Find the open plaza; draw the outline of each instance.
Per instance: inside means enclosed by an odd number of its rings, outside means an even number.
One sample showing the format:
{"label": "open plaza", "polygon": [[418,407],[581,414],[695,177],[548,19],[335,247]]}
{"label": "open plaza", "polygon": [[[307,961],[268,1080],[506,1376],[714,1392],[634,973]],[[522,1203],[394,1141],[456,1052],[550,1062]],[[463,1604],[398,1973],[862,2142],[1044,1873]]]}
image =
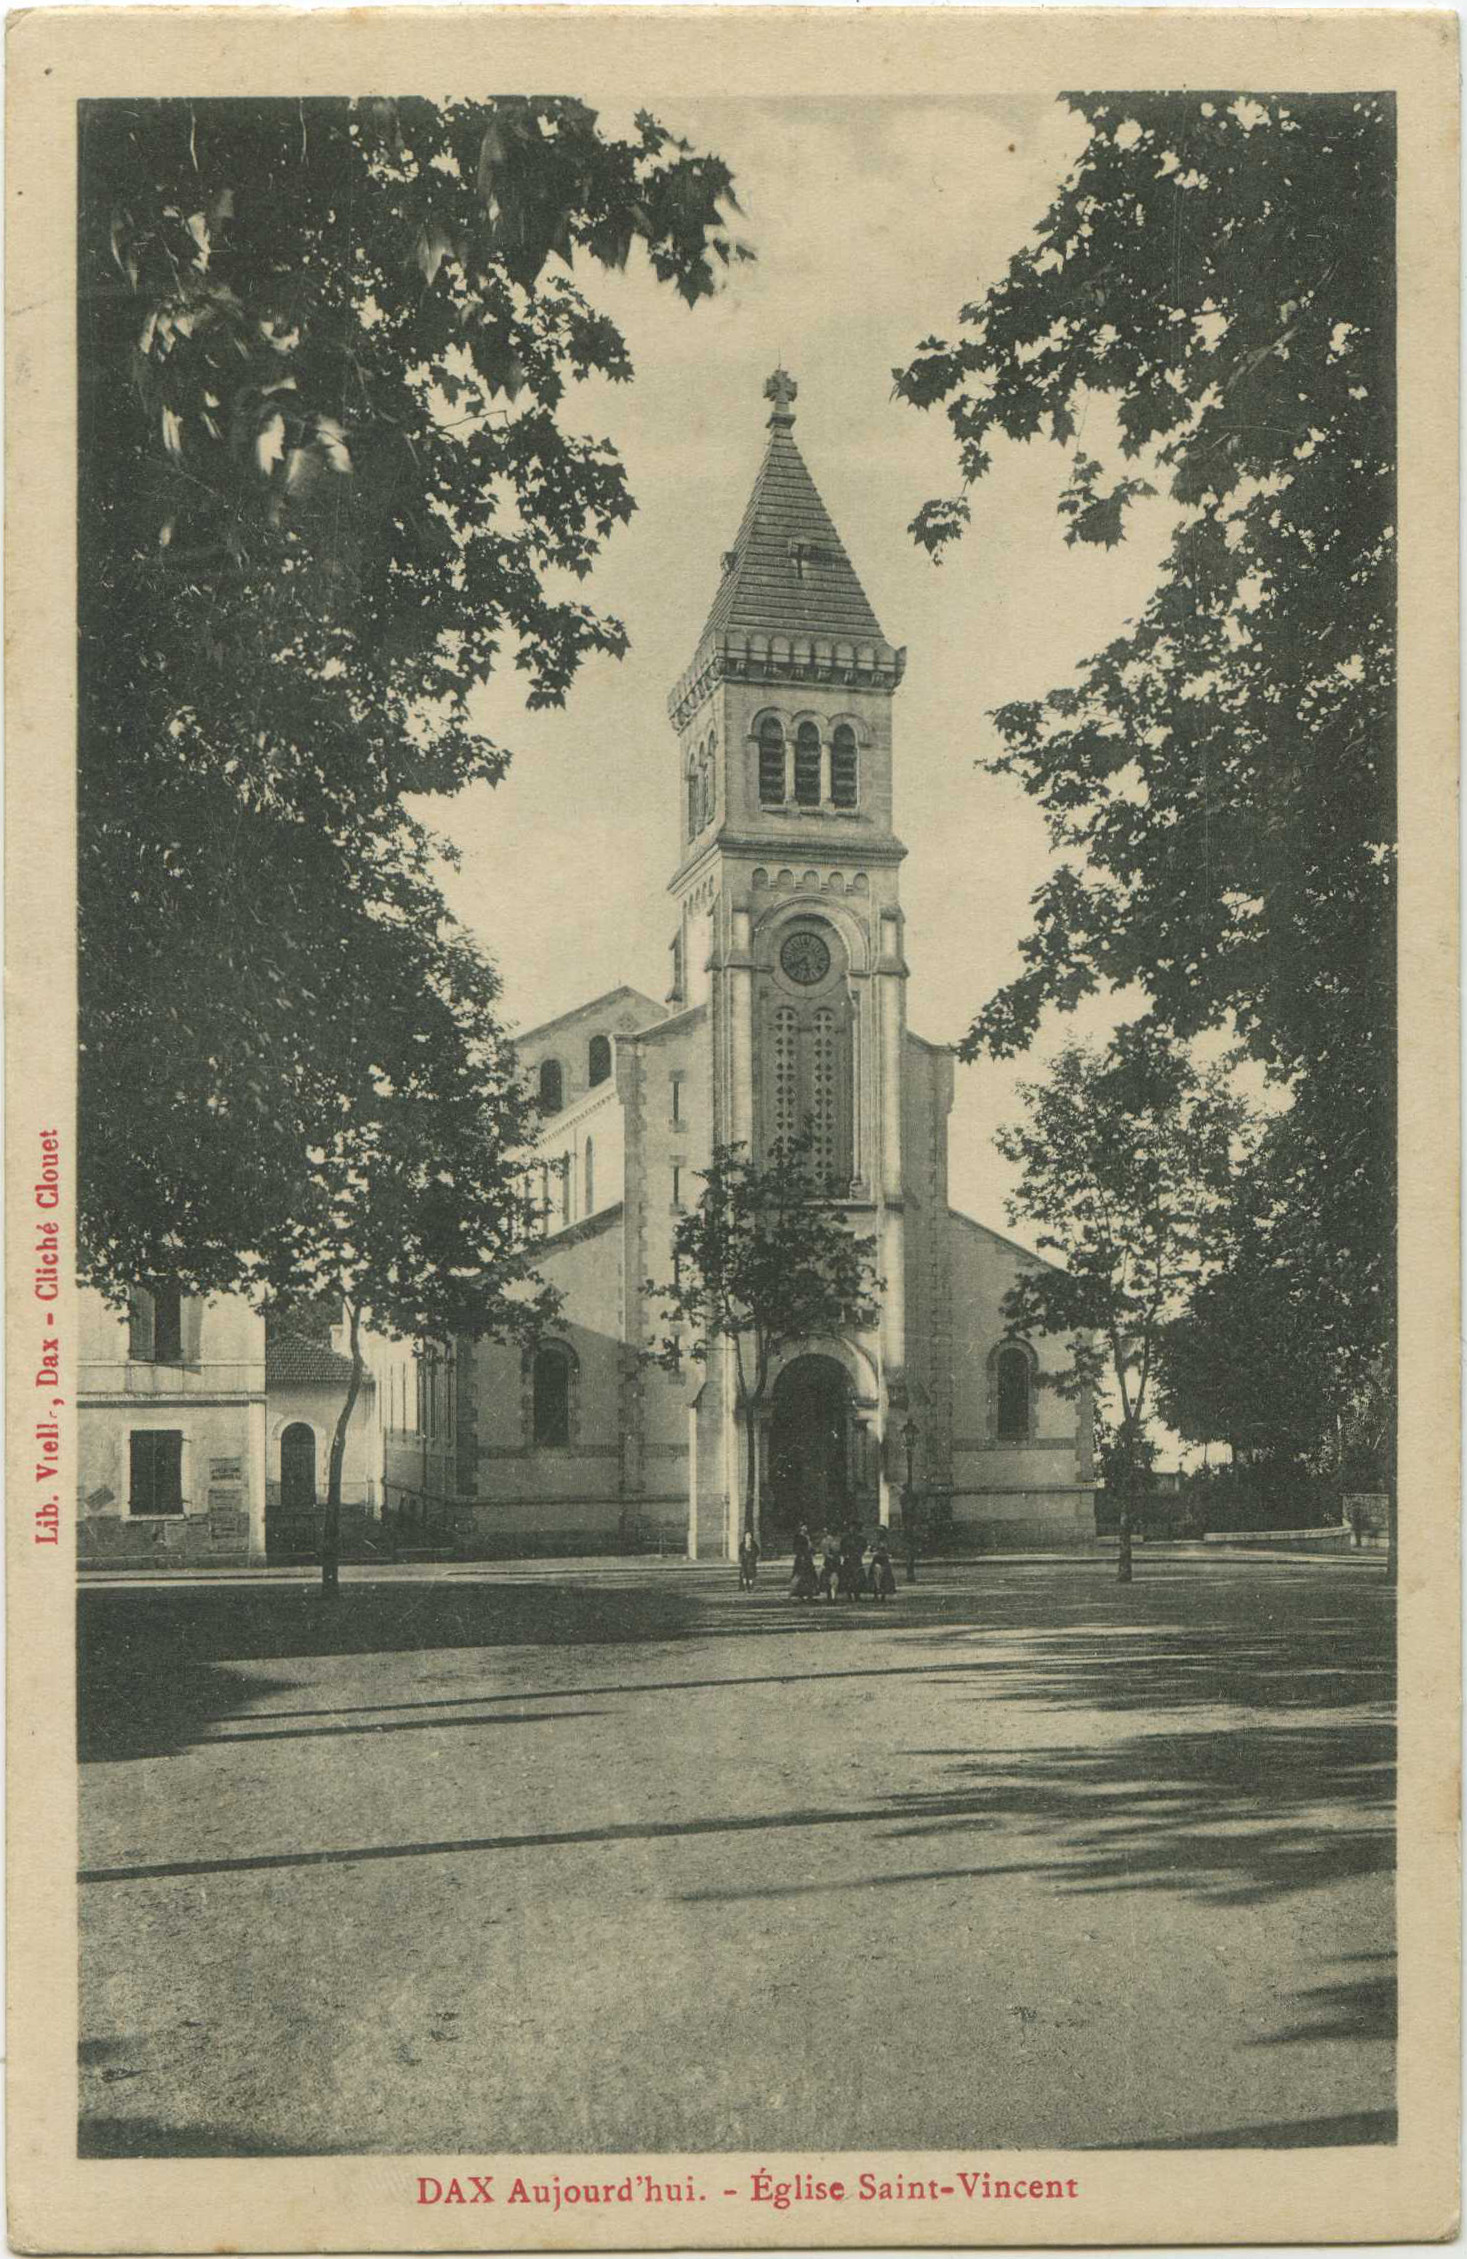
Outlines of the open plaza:
{"label": "open plaza", "polygon": [[745,1594],[727,1565],[607,1560],[347,1572],[335,1604],[306,1576],[92,1578],[81,1589],[82,2154],[199,2156],[408,2151],[463,2156],[723,2150],[817,2159],[847,2150],[962,2150],[1003,2174],[1008,2150],[1129,2146],[1299,2146],[1393,2138],[1393,1597],[1379,1556],[1265,1557],[1151,1547],[1126,1588],[1104,1554],[927,1563],[889,1606],[793,1606],[777,1563]]}

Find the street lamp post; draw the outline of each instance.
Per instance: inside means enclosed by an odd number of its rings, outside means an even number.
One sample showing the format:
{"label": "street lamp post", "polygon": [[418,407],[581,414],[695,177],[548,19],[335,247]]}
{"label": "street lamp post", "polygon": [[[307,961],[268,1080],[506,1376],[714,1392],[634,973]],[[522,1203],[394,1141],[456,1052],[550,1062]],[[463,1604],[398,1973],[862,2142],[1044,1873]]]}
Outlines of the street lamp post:
{"label": "street lamp post", "polygon": [[906,1557],[906,1579],[909,1584],[915,1584],[918,1541],[914,1480],[914,1456],[919,1433],[915,1421],[909,1417],[901,1431],[906,1457],[906,1484],[903,1496],[903,1521]]}

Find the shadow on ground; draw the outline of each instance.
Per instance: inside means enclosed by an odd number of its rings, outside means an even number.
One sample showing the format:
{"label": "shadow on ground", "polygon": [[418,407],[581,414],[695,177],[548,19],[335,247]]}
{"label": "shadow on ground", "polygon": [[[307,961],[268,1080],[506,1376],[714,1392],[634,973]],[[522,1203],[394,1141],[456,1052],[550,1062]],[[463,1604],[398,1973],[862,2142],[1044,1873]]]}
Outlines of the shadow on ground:
{"label": "shadow on ground", "polygon": [[[817,1809],[794,1808],[416,1844],[300,1849],[241,1861],[161,1861],[125,1871],[135,1877],[210,1873],[238,1866],[297,1866],[764,1830],[867,1829],[874,1842],[930,1838],[961,1857],[923,1864],[922,1874],[819,1880],[736,1884],[699,1894],[725,1903],[853,1890],[989,1871],[992,1840],[1007,1843],[1010,1869],[1048,1876],[1064,1894],[1119,1890],[1202,1894],[1217,1904],[1247,1906],[1388,1869],[1393,1857],[1394,1735],[1381,1710],[1390,1693],[1392,1613],[1386,1593],[1208,1577],[1109,1591],[1083,1577],[912,1593],[902,1613],[741,1605],[723,1589],[668,1583],[346,1585],[332,1604],[309,1587],[82,1593],[82,1755],[105,1760],[177,1751],[205,1737],[212,1743],[502,1727],[516,1733],[594,1714],[597,1701],[659,1700],[667,1691],[873,1677],[941,1682],[960,1733],[951,1744],[900,1751],[915,1787]],[[291,1678],[248,1674],[239,1665],[271,1658],[503,1646],[587,1650],[548,1687],[427,1696],[382,1707],[260,1709],[261,1698],[291,1690]],[[1380,2025],[1394,1996],[1370,1969],[1297,2004],[1297,2036]],[[1050,1715],[1145,1719],[1145,1728],[994,1747],[984,1719],[996,1703]],[[711,1632],[784,1633],[777,1671],[719,1675]],[[615,1670],[615,1644],[671,1650],[656,1678]],[[873,1649],[863,1635],[898,1624],[916,1637]],[[965,1701],[977,1706],[971,1743],[961,1736]],[[680,1669],[679,1642],[698,1643]],[[971,1838],[977,1863],[959,1863]]]}
{"label": "shadow on ground", "polygon": [[[1340,1571],[1281,1593],[1271,1578],[1200,1568],[1118,1587],[1107,1563],[1060,1572],[989,1569],[961,1585],[904,1587],[895,1606],[792,1607],[777,1586],[741,1597],[728,1585],[628,1577],[624,1583],[439,1581],[344,1584],[332,1602],[313,1583],[265,1587],[83,1588],[78,1598],[79,1754],[83,1763],[170,1754],[295,1682],[231,1669],[231,1665],[338,1655],[531,1647],[667,1646],[724,1636],[796,1638],[811,1675],[860,1669],[867,1641],[893,1631],[920,1635],[896,1660],[889,1645],[870,1659],[873,1670],[971,1679],[983,1693],[1090,1711],[1166,1711],[1211,1704],[1338,1713],[1391,1698],[1393,1593]],[[638,1693],[646,1684],[590,1685],[573,1669],[565,1694]],[[321,1711],[319,1730],[353,1731],[346,1713]],[[786,1666],[769,1676],[793,1684],[808,1673]],[[690,1684],[669,1655],[669,1684]]]}
{"label": "shadow on ground", "polygon": [[1093,2146],[1171,2151],[1180,2150],[1303,2148],[1394,2144],[1398,2138],[1397,2115],[1392,2108],[1293,2121],[1272,2121],[1141,2143]]}
{"label": "shadow on ground", "polygon": [[231,1664],[264,1660],[525,1645],[579,1648],[601,1643],[644,1643],[681,1638],[700,1626],[700,1610],[694,1597],[669,1585],[606,1588],[423,1582],[348,1583],[328,1602],[315,1584],[245,1588],[83,1588],[78,1597],[78,1721],[80,1762],[103,1762],[175,1753],[195,1743],[207,1728],[296,1683],[229,1668]]}
{"label": "shadow on ground", "polygon": [[[350,1584],[328,1605],[310,1587],[85,1590],[80,1597],[81,1753],[101,1761],[172,1754],[199,1742],[412,1732],[503,1724],[504,1746],[605,1705],[665,1701],[668,1691],[880,1677],[910,1686],[915,1726],[866,1789],[780,1802],[773,1782],[756,1812],[703,1810],[555,1828],[527,1810],[525,1832],[430,1842],[369,1840],[322,1845],[305,1813],[292,1848],[246,1857],[163,1858],[88,1872],[89,1884],[454,1856],[480,1862],[487,1881],[496,1852],[551,1853],[570,1845],[724,1836],[729,1862],[679,1902],[780,1920],[779,1902],[827,1897],[833,1921],[878,1904],[897,1926],[929,1918],[934,1886],[1005,1875],[1037,1876],[1055,1898],[1126,1891],[1259,1911],[1298,1896],[1389,1870],[1393,1855],[1394,1738],[1391,1726],[1393,1594],[1344,1571],[1294,1577],[1207,1565],[1118,1589],[1107,1569],[1003,1570],[905,1591],[895,1608],[793,1609],[776,1588],[741,1600],[729,1585],[694,1579]],[[1273,1996],[1246,2045],[1288,2049],[1291,2068],[1314,2046],[1391,2042],[1396,2015],[1390,1935],[1367,1929],[1355,1939],[1378,1949],[1330,1956],[1322,1933],[1310,1953],[1308,1985]],[[441,1695],[395,1681],[399,1701],[331,1705],[331,1680],[306,1685],[291,1665],[305,1658],[520,1647],[565,1651],[532,1674],[488,1673],[478,1691],[459,1691],[446,1661]],[[1152,2146],[1183,2149],[1313,2147],[1394,2140],[1390,2109],[1312,2118],[1302,2092],[1299,2118],[1208,2129]],[[266,2154],[230,2127],[198,2134],[161,2122],[101,2114],[83,2122],[82,2156]],[[789,1880],[773,1882],[755,1847],[762,1830],[803,1830],[810,1849]],[[97,2057],[98,2082],[129,2079],[127,2060]],[[857,1846],[835,1874],[824,1845]],[[1359,2099],[1389,2099],[1388,2069]]]}
{"label": "shadow on ground", "polygon": [[[289,1688],[295,1681],[244,1673],[230,1665],[320,1657],[525,1646],[579,1651],[610,1645],[650,1647],[722,1636],[772,1635],[861,1646],[863,1636],[898,1628],[965,1633],[995,1605],[993,1593],[916,1588],[896,1607],[795,1608],[777,1583],[740,1597],[730,1569],[726,1583],[647,1575],[630,1569],[624,1579],[551,1582],[471,1579],[342,1583],[335,1600],[325,1600],[318,1584],[81,1588],[78,1597],[79,1757],[84,1764],[169,1754],[190,1747],[209,1727]],[[975,1659],[958,1653],[910,1665],[913,1671],[970,1670]],[[811,1653],[824,1667],[830,1652],[821,1646]]]}

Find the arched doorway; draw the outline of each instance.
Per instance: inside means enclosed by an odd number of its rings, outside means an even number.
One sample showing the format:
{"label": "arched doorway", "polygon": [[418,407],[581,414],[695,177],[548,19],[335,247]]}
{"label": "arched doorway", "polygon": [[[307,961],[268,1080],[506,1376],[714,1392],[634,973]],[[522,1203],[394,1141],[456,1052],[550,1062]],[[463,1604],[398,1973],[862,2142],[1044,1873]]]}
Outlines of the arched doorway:
{"label": "arched doorway", "polygon": [[285,1427],[281,1439],[281,1475],[280,1496],[282,1509],[297,1512],[309,1511],[317,1503],[316,1480],[316,1441],[313,1429],[306,1422],[295,1422]]}
{"label": "arched doorway", "polygon": [[851,1390],[847,1372],[833,1357],[811,1354],[793,1360],[780,1374],[773,1390],[769,1428],[767,1511],[771,1529],[785,1535],[803,1521],[815,1537],[825,1526],[843,1527],[854,1510]]}

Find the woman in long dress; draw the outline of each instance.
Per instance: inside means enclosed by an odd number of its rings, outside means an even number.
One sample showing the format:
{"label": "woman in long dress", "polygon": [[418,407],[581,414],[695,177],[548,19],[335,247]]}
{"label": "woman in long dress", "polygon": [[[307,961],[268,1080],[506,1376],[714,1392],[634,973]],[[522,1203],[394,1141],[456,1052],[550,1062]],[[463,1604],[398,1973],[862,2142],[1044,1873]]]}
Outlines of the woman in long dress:
{"label": "woman in long dress", "polygon": [[863,1571],[862,1567],[865,1543],[859,1527],[852,1525],[842,1537],[838,1589],[843,1598],[856,1599],[860,1597]]}
{"label": "woman in long dress", "polygon": [[818,1583],[812,1546],[807,1527],[802,1523],[796,1531],[794,1539],[794,1556],[790,1587],[792,1597],[800,1601],[811,1600],[817,1597]]}

